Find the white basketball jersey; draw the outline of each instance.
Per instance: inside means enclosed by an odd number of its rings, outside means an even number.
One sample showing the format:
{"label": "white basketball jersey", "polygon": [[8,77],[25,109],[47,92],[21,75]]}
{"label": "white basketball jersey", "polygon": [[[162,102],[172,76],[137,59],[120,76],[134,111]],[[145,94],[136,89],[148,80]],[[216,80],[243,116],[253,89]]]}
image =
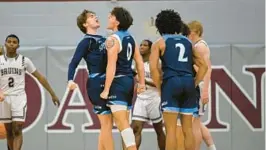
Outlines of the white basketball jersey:
{"label": "white basketball jersey", "polygon": [[201,43],[202,43],[207,47],[209,52],[208,57],[210,57],[210,52],[209,47],[206,41],[205,41],[201,39],[202,40],[200,40],[193,45],[196,47]]}
{"label": "white basketball jersey", "polygon": [[8,57],[4,55],[0,56],[0,87],[3,91],[3,92],[7,94],[14,95],[18,94],[25,93],[25,74],[27,70],[29,73],[33,73],[36,69],[35,67],[29,58],[26,57],[19,54],[14,58],[8,58]]}
{"label": "white basketball jersey", "polygon": [[[142,99],[147,99],[155,97],[153,96],[158,96],[158,92],[156,88],[157,87],[153,87],[146,84],[147,88],[148,89],[144,92],[138,95],[138,97]],[[151,77],[150,67],[149,66],[149,62],[144,62],[145,79],[146,80],[150,82],[154,82],[153,81]]]}

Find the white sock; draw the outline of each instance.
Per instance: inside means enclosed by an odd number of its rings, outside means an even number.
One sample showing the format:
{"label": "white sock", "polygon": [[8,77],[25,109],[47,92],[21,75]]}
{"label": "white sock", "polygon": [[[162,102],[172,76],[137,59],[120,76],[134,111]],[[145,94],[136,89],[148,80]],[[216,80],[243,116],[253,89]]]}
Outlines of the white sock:
{"label": "white sock", "polygon": [[214,145],[210,145],[208,148],[208,150],[216,150],[216,146],[213,144]]}

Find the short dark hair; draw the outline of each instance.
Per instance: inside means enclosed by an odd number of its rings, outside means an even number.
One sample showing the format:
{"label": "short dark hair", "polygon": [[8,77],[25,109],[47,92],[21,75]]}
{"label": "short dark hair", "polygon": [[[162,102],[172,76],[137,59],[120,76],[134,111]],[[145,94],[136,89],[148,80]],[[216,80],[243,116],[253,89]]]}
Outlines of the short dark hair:
{"label": "short dark hair", "polygon": [[155,21],[155,25],[158,30],[158,31],[161,35],[166,34],[171,34],[180,33],[182,29],[183,24],[180,16],[179,13],[174,11],[175,10],[169,9],[165,9],[167,10],[162,10],[158,15],[157,13],[157,17]]}
{"label": "short dark hair", "polygon": [[7,36],[5,40],[6,43],[9,37],[10,38],[16,38],[18,42],[19,45],[20,41],[17,35],[13,34],[11,34]]}
{"label": "short dark hair", "polygon": [[87,15],[91,13],[91,14],[95,14],[95,12],[84,9],[81,14],[77,17],[77,25],[81,31],[85,34],[86,34],[87,30],[87,29],[83,26],[84,22],[85,24],[88,16]]}
{"label": "short dark hair", "polygon": [[111,11],[111,15],[114,15],[119,23],[118,28],[118,30],[124,31],[128,30],[128,29],[133,23],[133,19],[129,11],[122,7],[116,7]]}
{"label": "short dark hair", "polygon": [[149,48],[151,48],[152,44],[152,41],[151,41],[147,39],[142,40],[145,41],[148,43]]}
{"label": "short dark hair", "polygon": [[190,30],[187,24],[185,23],[183,23],[182,31],[182,35],[186,36],[186,37],[190,34]]}

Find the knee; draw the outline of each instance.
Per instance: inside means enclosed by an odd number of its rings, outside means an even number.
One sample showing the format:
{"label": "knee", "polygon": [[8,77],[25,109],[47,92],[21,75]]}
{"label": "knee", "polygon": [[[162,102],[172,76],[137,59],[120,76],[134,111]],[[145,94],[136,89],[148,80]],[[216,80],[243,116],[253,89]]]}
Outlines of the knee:
{"label": "knee", "polygon": [[22,133],[23,125],[21,124],[16,124],[12,126],[12,133],[13,137],[16,137],[22,135]]}
{"label": "knee", "polygon": [[134,135],[139,136],[137,135],[141,135],[142,129],[143,128],[139,125],[134,125],[132,126],[134,134]]}

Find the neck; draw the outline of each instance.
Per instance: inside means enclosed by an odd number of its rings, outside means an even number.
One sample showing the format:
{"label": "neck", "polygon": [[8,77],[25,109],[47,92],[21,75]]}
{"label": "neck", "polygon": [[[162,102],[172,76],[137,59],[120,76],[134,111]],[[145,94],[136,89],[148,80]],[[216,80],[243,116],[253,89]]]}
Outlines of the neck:
{"label": "neck", "polygon": [[95,35],[97,33],[97,29],[88,28],[86,33],[89,34]]}
{"label": "neck", "polygon": [[8,53],[7,51],[6,55],[7,57],[12,58],[16,57],[18,55],[15,51],[15,53]]}
{"label": "neck", "polygon": [[113,32],[117,32],[118,30],[117,26],[116,28],[113,29]]}
{"label": "neck", "polygon": [[144,62],[148,62],[149,60],[150,53],[146,54],[145,54],[141,57],[143,57],[143,60]]}

